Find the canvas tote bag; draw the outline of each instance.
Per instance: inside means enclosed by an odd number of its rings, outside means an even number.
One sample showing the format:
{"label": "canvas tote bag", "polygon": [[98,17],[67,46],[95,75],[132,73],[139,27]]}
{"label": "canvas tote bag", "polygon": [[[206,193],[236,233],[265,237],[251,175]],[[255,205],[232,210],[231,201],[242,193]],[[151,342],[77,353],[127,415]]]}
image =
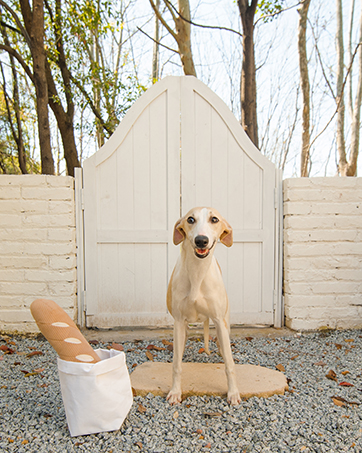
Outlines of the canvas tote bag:
{"label": "canvas tote bag", "polygon": [[133,397],[128,370],[126,364],[124,351],[98,349],[96,352],[102,361],[92,364],[64,361],[58,357],[58,369],[62,396],[68,425],[71,436],[76,436],[115,430],[120,428],[133,403]]}

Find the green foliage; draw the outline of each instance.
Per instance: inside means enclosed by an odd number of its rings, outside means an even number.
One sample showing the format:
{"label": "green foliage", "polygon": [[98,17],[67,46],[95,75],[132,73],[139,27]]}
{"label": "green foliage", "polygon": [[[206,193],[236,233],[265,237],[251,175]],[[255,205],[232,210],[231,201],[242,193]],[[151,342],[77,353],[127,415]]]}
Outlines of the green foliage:
{"label": "green foliage", "polygon": [[256,13],[263,22],[267,22],[271,21],[277,17],[278,13],[280,13],[281,12],[283,8],[284,0],[275,0],[271,1],[265,0],[260,0],[257,5]]}

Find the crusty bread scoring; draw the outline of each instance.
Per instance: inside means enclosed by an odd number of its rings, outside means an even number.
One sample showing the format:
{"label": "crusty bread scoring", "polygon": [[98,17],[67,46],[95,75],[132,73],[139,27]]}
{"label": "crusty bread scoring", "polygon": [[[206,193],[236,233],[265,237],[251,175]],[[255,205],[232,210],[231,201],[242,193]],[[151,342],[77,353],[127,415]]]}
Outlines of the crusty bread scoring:
{"label": "crusty bread scoring", "polygon": [[90,363],[94,363],[100,361],[99,357],[81,333],[70,317],[54,301],[45,299],[37,299],[32,303],[30,308],[32,315],[36,322],[41,332],[49,342],[62,360],[75,362]]}

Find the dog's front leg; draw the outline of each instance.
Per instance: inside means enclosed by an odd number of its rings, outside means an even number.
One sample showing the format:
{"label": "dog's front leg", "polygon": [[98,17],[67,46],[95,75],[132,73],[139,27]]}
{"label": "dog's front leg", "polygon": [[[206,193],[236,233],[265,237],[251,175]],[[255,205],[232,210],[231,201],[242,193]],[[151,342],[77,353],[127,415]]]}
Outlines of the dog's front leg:
{"label": "dog's front leg", "polygon": [[167,399],[171,405],[176,404],[181,402],[181,383],[182,363],[182,359],[184,351],[186,341],[186,337],[187,325],[185,321],[181,320],[175,320],[174,325],[174,334],[173,357],[173,365],[172,388],[168,394]]}
{"label": "dog's front leg", "polygon": [[237,387],[235,370],[235,366],[232,354],[230,343],[230,339],[227,325],[225,320],[221,320],[217,319],[214,323],[216,327],[217,335],[220,346],[221,353],[223,357],[225,365],[226,377],[227,375],[228,389],[227,400],[231,405],[235,405],[241,402],[240,394]]}

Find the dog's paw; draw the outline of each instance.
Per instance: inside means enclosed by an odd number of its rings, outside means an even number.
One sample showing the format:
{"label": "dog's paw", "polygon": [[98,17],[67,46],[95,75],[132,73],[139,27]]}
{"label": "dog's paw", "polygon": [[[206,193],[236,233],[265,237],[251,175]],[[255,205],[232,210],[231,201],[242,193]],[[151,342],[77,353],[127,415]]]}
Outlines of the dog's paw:
{"label": "dog's paw", "polygon": [[239,392],[232,392],[234,393],[229,392],[227,398],[228,403],[231,405],[236,405],[240,404],[241,400]]}
{"label": "dog's paw", "polygon": [[181,403],[181,392],[176,392],[171,390],[168,394],[166,400],[172,405],[178,404]]}

